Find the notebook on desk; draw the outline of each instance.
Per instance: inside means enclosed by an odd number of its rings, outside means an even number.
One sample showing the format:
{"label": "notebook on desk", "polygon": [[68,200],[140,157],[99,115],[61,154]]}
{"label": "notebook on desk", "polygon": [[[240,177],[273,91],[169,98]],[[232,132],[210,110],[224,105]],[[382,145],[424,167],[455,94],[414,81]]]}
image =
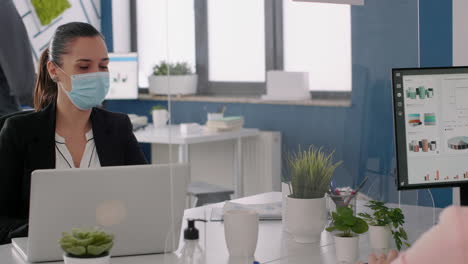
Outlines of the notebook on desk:
{"label": "notebook on desk", "polygon": [[227,201],[223,207],[217,208],[212,208],[211,212],[210,221],[223,221],[223,215],[225,211],[232,210],[238,210],[247,209],[256,211],[259,215],[259,220],[282,220],[282,203],[280,202],[260,204],[241,204]]}
{"label": "notebook on desk", "polygon": [[[12,240],[13,247],[29,262],[57,261],[62,259],[62,252],[58,243],[62,232],[69,231],[73,228],[90,228],[97,227],[114,235],[114,246],[111,252],[112,256],[136,255],[169,252],[177,249],[180,236],[180,231],[184,209],[189,170],[188,165],[143,165],[139,166],[107,167],[92,169],[38,170],[33,172],[31,178],[30,213],[28,238],[16,238]],[[171,181],[174,187],[171,192]]]}

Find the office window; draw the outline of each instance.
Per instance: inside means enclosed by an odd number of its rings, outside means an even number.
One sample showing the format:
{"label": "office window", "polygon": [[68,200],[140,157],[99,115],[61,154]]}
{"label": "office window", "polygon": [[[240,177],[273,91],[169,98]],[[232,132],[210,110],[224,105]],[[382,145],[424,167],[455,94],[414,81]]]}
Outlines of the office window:
{"label": "office window", "polygon": [[139,87],[148,87],[148,77],[152,72],[152,67],[162,61],[177,62],[187,62],[195,71],[195,27],[194,0],[137,0],[137,37],[139,61]]}
{"label": "office window", "polygon": [[265,0],[208,0],[207,4],[208,22],[208,46],[209,72],[208,77],[209,81],[220,82],[265,82],[265,12],[264,8],[265,4]]}
{"label": "office window", "polygon": [[352,85],[351,30],[350,5],[345,5],[321,3],[299,2],[294,2],[291,0],[283,0],[283,21],[284,69],[287,71],[294,71],[309,72],[310,91],[351,91]]}

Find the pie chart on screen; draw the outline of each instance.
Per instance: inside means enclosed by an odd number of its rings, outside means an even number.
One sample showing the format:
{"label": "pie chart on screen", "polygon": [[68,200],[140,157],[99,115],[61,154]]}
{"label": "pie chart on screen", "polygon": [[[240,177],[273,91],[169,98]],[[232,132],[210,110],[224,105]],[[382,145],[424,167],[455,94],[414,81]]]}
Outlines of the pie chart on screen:
{"label": "pie chart on screen", "polygon": [[464,136],[460,136],[458,137],[454,137],[449,139],[448,142],[448,147],[451,149],[457,150],[461,150],[468,149],[468,137]]}

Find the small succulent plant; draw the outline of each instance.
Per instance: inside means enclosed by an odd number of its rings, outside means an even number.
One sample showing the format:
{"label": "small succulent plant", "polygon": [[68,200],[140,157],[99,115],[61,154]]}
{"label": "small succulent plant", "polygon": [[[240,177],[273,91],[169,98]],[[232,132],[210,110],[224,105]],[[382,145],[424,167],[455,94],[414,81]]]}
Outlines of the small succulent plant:
{"label": "small succulent plant", "polygon": [[111,249],[113,245],[113,236],[97,229],[90,230],[86,230],[74,228],[70,234],[66,232],[62,233],[62,237],[59,242],[62,249],[68,254],[73,257],[80,258],[93,258],[101,256],[108,254]]}

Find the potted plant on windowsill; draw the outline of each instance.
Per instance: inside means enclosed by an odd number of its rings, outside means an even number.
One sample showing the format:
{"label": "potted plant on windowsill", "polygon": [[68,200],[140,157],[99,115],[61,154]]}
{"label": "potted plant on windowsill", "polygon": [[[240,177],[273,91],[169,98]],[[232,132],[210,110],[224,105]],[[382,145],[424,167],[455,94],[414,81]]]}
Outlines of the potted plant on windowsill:
{"label": "potted plant on windowsill", "polygon": [[299,149],[298,153],[289,155],[287,162],[289,167],[290,181],[289,185],[290,189],[290,193],[286,198],[286,220],[285,218],[286,229],[293,237],[296,242],[303,243],[319,242],[321,233],[324,229],[327,221],[327,215],[325,195],[329,188],[330,182],[335,170],[342,162],[332,162],[333,152],[326,155],[322,149],[311,146],[308,150],[304,151]]}
{"label": "potted plant on windowsill", "polygon": [[61,247],[65,252],[63,256],[65,264],[110,264],[110,251],[113,245],[113,236],[97,229],[91,230],[75,229],[74,228],[71,233],[64,232],[59,242]]}
{"label": "potted plant on windowsill", "polygon": [[368,225],[362,218],[354,216],[352,208],[346,207],[339,207],[336,212],[332,212],[332,222],[326,230],[329,232],[339,231],[340,232],[334,235],[336,255],[338,263],[354,263],[358,259],[359,255],[359,234],[362,234],[368,231]]}
{"label": "potted plant on windowsill", "polygon": [[404,215],[401,209],[397,208],[388,208],[383,202],[377,201],[369,201],[366,206],[373,210],[373,215],[366,213],[358,213],[369,225],[369,236],[372,249],[377,253],[385,253],[391,247],[390,244],[392,235],[398,250],[401,250],[403,245],[409,247],[410,245],[407,241],[407,234],[403,227],[405,222]]}
{"label": "potted plant on windowsill", "polygon": [[197,82],[198,80],[197,75],[193,73],[191,68],[188,63],[183,62],[181,63],[175,63],[175,64],[162,61],[161,63],[153,67],[153,74],[149,78],[149,92],[152,94],[175,95],[181,95],[196,94],[197,90]]}

